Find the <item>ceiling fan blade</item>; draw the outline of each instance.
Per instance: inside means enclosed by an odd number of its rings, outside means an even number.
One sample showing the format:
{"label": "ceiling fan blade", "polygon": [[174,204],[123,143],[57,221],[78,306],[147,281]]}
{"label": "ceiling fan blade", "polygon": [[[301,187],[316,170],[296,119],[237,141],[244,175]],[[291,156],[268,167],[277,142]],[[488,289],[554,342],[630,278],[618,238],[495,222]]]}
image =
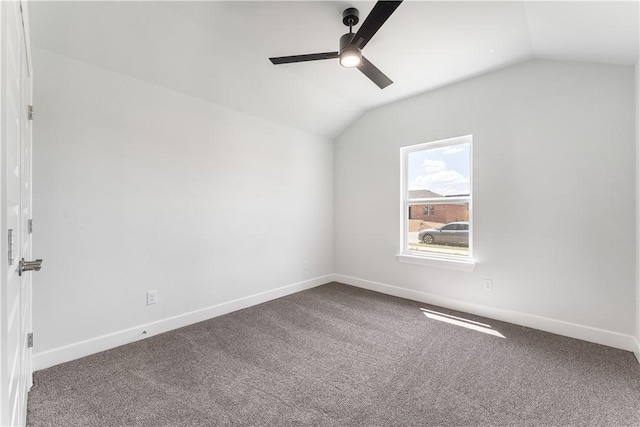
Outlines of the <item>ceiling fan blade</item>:
{"label": "ceiling fan blade", "polygon": [[369,61],[363,56],[362,56],[360,64],[357,67],[361,72],[377,85],[381,90],[393,83],[394,82],[390,79]]}
{"label": "ceiling fan blade", "polygon": [[352,44],[361,49],[365,46],[402,2],[402,1],[378,1],[370,13],[366,18],[352,40]]}
{"label": "ceiling fan blade", "polygon": [[269,58],[271,62],[275,65],[300,62],[320,60],[331,59],[339,58],[338,57],[339,52],[327,52],[323,53],[320,53],[290,56]]}

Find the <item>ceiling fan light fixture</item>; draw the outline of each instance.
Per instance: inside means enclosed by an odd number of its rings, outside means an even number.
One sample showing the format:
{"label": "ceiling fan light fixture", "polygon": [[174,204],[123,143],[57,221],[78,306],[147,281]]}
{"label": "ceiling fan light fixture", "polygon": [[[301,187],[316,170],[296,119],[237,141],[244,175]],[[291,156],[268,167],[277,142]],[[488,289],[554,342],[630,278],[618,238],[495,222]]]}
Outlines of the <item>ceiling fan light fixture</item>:
{"label": "ceiling fan light fixture", "polygon": [[347,46],[340,52],[339,57],[340,63],[343,67],[350,68],[358,66],[360,64],[362,55],[359,49],[354,46]]}

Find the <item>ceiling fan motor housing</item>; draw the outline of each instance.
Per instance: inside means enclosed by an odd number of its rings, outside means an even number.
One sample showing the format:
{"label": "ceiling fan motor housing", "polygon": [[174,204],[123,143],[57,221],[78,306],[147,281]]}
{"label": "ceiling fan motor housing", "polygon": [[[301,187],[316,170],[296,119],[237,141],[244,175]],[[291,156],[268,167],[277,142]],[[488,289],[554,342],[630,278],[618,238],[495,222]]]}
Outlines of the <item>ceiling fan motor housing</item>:
{"label": "ceiling fan motor housing", "polygon": [[353,38],[355,34],[353,33],[347,33],[340,37],[340,46],[339,50],[341,53],[344,49],[344,48],[350,45]]}
{"label": "ceiling fan motor housing", "polygon": [[350,43],[355,35],[352,33],[348,33],[341,36],[340,41],[340,47],[339,54],[340,64],[345,67],[350,68],[356,66],[360,63],[362,56],[360,49]]}

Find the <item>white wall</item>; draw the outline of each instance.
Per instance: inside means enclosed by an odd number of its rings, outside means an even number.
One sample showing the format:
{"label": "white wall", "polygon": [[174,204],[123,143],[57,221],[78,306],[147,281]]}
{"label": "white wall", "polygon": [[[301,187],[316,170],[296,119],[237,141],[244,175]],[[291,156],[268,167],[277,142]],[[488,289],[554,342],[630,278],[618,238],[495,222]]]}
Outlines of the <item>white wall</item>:
{"label": "white wall", "polygon": [[[635,331],[635,226],[634,67],[547,61],[531,61],[370,111],[364,115],[335,141],[335,268],[339,275],[390,285],[477,307],[493,307],[513,314],[511,320],[544,318],[548,321],[610,332],[622,339],[624,347],[630,347]],[[399,251],[400,147],[469,134],[474,134],[474,255],[479,263],[472,273],[398,263],[394,255]],[[494,280],[494,292],[482,291],[482,282],[486,277]]]}
{"label": "white wall", "polygon": [[[44,259],[43,269],[34,278],[34,324],[36,357],[59,348],[219,304],[333,273],[333,147],[332,142],[81,62],[40,49],[34,49],[35,78],[34,101],[38,115],[34,123],[34,255]],[[159,290],[159,304],[145,305],[146,290]],[[308,260],[308,270],[303,270],[303,261]]]}
{"label": "white wall", "polygon": [[[329,141],[40,49],[35,49],[34,196],[35,222],[34,255],[45,259],[43,270],[34,276],[34,320],[36,367],[39,355],[62,353],[47,360],[61,361],[81,355],[82,342],[118,335],[107,347],[139,335],[139,330],[125,336],[119,333],[291,284],[325,282],[331,273],[384,283],[481,306],[509,310],[640,337],[640,320],[634,317],[635,277],[634,196],[634,71],[632,67],[539,61],[519,65],[371,111],[355,123],[332,145]],[[399,249],[399,147],[406,145],[474,133],[475,252],[479,265],[470,273],[401,264],[393,257]],[[146,307],[145,291],[158,289],[160,303]],[[481,291],[483,278],[494,279],[493,293]],[[309,260],[309,270],[302,270],[302,261]]]}

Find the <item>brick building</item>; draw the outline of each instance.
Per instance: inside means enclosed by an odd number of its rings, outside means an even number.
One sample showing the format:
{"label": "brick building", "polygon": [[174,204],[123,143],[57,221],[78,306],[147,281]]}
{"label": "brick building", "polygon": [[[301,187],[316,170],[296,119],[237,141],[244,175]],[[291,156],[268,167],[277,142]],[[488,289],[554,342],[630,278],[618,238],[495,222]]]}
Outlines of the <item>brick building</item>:
{"label": "brick building", "polygon": [[[409,219],[417,219],[430,222],[447,223],[457,221],[468,221],[468,204],[431,204],[429,205],[409,205]],[[409,198],[441,198],[445,196],[426,190],[414,190],[409,192]]]}

